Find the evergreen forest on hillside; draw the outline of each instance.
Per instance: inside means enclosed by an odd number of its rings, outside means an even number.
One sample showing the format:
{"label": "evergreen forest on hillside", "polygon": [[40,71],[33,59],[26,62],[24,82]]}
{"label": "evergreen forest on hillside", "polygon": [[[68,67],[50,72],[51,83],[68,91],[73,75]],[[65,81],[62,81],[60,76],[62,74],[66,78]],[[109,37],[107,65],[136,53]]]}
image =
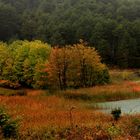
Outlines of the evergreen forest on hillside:
{"label": "evergreen forest on hillside", "polygon": [[102,61],[111,66],[117,66],[123,68],[139,68],[140,66],[140,6],[140,0],[0,0],[0,40],[4,42],[10,43],[16,40],[30,40],[28,41],[39,40],[43,41],[53,46],[61,46],[77,44],[81,38],[91,46],[94,46],[102,57]]}

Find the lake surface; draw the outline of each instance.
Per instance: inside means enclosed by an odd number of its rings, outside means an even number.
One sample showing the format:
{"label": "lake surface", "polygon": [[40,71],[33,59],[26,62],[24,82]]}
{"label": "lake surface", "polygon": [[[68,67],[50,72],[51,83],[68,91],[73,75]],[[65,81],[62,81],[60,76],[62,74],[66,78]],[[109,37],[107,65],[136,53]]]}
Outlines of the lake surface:
{"label": "lake surface", "polygon": [[97,103],[97,106],[102,108],[101,111],[103,112],[110,113],[112,109],[117,108],[119,108],[120,107],[123,114],[125,113],[126,114],[133,114],[140,113],[140,98],[138,99],[124,100],[118,101],[114,101],[101,103]]}

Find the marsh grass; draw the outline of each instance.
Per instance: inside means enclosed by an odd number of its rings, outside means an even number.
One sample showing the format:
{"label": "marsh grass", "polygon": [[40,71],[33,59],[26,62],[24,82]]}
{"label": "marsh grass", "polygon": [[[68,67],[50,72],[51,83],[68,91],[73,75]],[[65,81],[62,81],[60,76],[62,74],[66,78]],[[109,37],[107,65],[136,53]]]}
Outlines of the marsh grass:
{"label": "marsh grass", "polygon": [[[83,136],[86,139],[93,139],[99,136],[100,139],[104,139],[110,137],[115,140],[133,139],[134,138],[140,139],[139,134],[140,132],[138,128],[140,123],[136,124],[133,120],[137,119],[140,120],[140,115],[123,115],[118,121],[115,125],[111,125],[114,123],[113,117],[109,114],[105,114],[98,111],[98,107],[92,106],[92,108],[90,104],[96,102],[112,101],[117,100],[127,99],[140,97],[140,86],[139,80],[138,74],[132,72],[132,76],[128,74],[122,74],[120,70],[117,74],[117,71],[111,71],[112,81],[113,81],[110,85],[97,86],[89,88],[73,89],[69,89],[64,91],[60,91],[36,90],[25,90],[27,94],[26,96],[12,96],[14,95],[18,95],[19,90],[15,90],[0,88],[0,105],[5,107],[10,115],[14,118],[20,115],[21,119],[20,135],[19,138],[20,140],[25,139],[32,139],[30,140],[39,139],[46,139],[50,140],[65,139],[72,139],[76,138],[82,140]],[[72,112],[72,120],[70,121],[71,117],[70,110],[74,106],[75,108]],[[129,81],[129,77],[131,77],[132,81]]]}
{"label": "marsh grass", "polygon": [[88,101],[97,102],[112,101],[122,100],[127,99],[140,97],[140,93],[134,94],[136,93],[130,92],[128,92],[126,93],[118,91],[118,92],[113,93],[105,92],[101,92],[98,94],[95,93],[94,95],[94,93],[89,95],[85,93],[86,94],[82,93],[76,94],[77,93],[69,92],[65,92],[63,96],[65,97],[63,98],[70,99],[79,100]]}
{"label": "marsh grass", "polygon": [[47,95],[52,95],[50,94],[56,95],[60,97],[64,97],[66,99],[70,99],[82,101],[100,102],[109,101],[114,101],[118,100],[131,99],[140,97],[140,86],[139,82],[140,78],[140,72],[137,70],[110,70],[111,83],[107,85],[97,86],[89,88],[72,89],[68,89],[63,91],[54,91]]}
{"label": "marsh grass", "polygon": [[133,86],[131,82],[122,82],[119,84],[113,84],[101,86],[98,86],[90,88],[73,89],[69,89],[64,91],[57,91],[52,93],[60,97],[64,97],[66,99],[70,99],[82,101],[100,102],[109,101],[114,101],[118,100],[131,99],[135,98],[140,97],[140,91],[137,91],[137,92],[134,90],[136,86],[133,82]]}
{"label": "marsh grass", "polygon": [[119,83],[123,81],[135,81],[140,80],[140,71],[138,70],[127,70],[113,69],[114,70],[110,70],[109,72],[112,84],[113,83]]}
{"label": "marsh grass", "polygon": [[[91,104],[91,100],[86,102],[80,99],[76,100],[71,99],[67,98],[67,99],[62,96],[58,95],[63,93],[58,91],[57,95],[48,96],[44,96],[44,93],[39,96],[40,91],[37,92],[29,90],[28,96],[0,96],[0,104],[6,107],[9,114],[15,118],[18,116],[22,117],[21,122],[20,133],[19,140],[26,139],[32,139],[30,140],[39,139],[46,139],[51,140],[71,138],[72,139],[77,138],[82,140],[83,137],[90,137],[92,140],[96,137],[103,138],[108,137],[122,139],[125,137],[127,140],[128,136],[123,134],[127,134],[133,137],[138,136],[139,131],[131,135],[131,132],[135,132],[135,124],[130,120],[136,116],[131,117],[125,116],[121,117],[119,121],[115,125],[115,127],[112,127],[113,120],[112,116],[108,114],[104,114],[95,110],[95,108],[87,108],[87,102]],[[107,90],[110,91],[113,89],[112,94],[121,89],[122,91],[127,88],[128,91],[131,90],[129,83],[125,83],[121,85],[113,85],[104,86],[104,89],[99,86],[93,88],[87,89],[82,89],[76,90],[76,94],[80,94],[81,92],[84,94],[89,93],[90,96],[93,96],[93,89],[95,96],[99,91],[102,92]],[[73,128],[71,128],[70,115],[70,109],[74,106],[76,107],[72,112],[72,124]],[[75,90],[69,90],[67,91],[63,91],[65,94],[69,91],[71,95],[73,91],[75,95]],[[114,86],[117,88],[115,90]],[[47,92],[46,94],[51,94]],[[97,98],[102,100],[99,97]],[[140,116],[136,117],[140,118]]]}

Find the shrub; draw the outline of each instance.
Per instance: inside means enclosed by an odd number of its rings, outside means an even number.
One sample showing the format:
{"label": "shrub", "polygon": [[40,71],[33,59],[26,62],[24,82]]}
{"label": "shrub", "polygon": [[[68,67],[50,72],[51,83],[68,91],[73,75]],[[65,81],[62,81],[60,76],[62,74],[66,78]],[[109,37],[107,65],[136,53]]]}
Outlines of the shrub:
{"label": "shrub", "polygon": [[118,127],[114,125],[112,125],[108,127],[107,130],[110,136],[112,137],[116,137],[122,134],[122,130]]}
{"label": "shrub", "polygon": [[118,121],[120,117],[121,113],[121,109],[120,108],[116,108],[112,110],[111,113],[112,114],[115,121]]}
{"label": "shrub", "polygon": [[15,121],[11,120],[13,121],[10,120],[3,126],[2,131],[5,138],[12,138],[10,137],[16,138],[18,135],[18,125],[17,121],[13,120]]}
{"label": "shrub", "polygon": [[5,138],[16,138],[18,135],[18,125],[17,121],[12,119],[11,116],[10,116],[6,113],[5,113],[3,109],[0,109],[0,125],[1,131],[2,133]]}

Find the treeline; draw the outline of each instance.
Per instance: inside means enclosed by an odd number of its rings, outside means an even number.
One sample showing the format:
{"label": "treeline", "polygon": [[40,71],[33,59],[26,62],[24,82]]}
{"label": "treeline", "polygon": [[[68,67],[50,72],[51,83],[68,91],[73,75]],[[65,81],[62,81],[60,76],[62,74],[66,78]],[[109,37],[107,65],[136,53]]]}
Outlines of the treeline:
{"label": "treeline", "polygon": [[140,67],[140,28],[140,0],[0,0],[0,40],[12,42],[14,40],[18,39],[25,40],[23,39],[32,40],[38,39],[47,42],[52,45],[65,45],[78,43],[79,39],[82,39],[88,42],[91,46],[95,46],[99,52],[103,59],[103,61],[110,65],[117,65],[124,68],[133,67]]}
{"label": "treeline", "polygon": [[0,80],[5,82],[0,83],[2,87],[3,86],[12,88],[16,88],[21,86],[25,87],[38,88],[49,88],[54,89],[58,88],[61,89],[72,88],[85,87],[89,87],[100,84],[104,84],[109,82],[109,76],[107,67],[101,63],[101,59],[94,47],[90,47],[82,41],[78,44],[66,46],[61,48],[55,47],[51,47],[47,44],[37,40],[35,41],[15,41],[9,45],[5,43],[0,43]]}

